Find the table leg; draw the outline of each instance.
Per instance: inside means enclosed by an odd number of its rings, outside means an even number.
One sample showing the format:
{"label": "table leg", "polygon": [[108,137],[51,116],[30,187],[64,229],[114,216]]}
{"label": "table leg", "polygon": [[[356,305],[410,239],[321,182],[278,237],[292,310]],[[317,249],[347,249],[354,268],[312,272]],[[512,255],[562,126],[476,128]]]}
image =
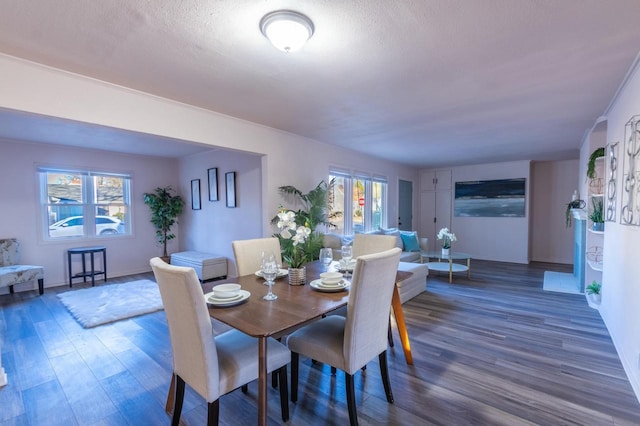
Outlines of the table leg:
{"label": "table leg", "polygon": [[173,411],[174,400],[175,390],[175,374],[172,374],[170,385],[170,386],[167,397],[165,406],[165,410],[167,413],[171,415]]}
{"label": "table leg", "polygon": [[468,258],[467,261],[467,268],[468,266],[467,273],[467,278],[470,279],[470,270],[471,270],[470,268],[471,258]]}
{"label": "table leg", "polygon": [[453,262],[451,258],[449,260],[449,282],[451,285],[452,281],[452,266]]}
{"label": "table leg", "polygon": [[91,258],[91,273],[92,287],[95,286],[95,265],[94,254],[93,250],[90,254]]}
{"label": "table leg", "polygon": [[104,275],[103,273],[104,281],[105,283],[107,280],[107,263],[106,252],[106,248],[102,251],[103,255],[103,269]]}
{"label": "table leg", "polygon": [[69,282],[69,286],[72,287],[72,265],[71,267],[72,261],[72,256],[70,252],[68,250],[67,254],[68,258],[68,266]]}
{"label": "table leg", "polygon": [[258,379],[258,426],[266,426],[267,422],[267,375],[268,377],[267,368],[267,337],[258,337],[258,366],[259,370]]}
{"label": "table leg", "polygon": [[404,316],[402,308],[402,305],[398,291],[397,286],[394,286],[394,289],[392,299],[392,306],[402,345],[406,361],[408,365],[413,365],[413,363],[410,345],[408,333],[406,327]]}
{"label": "table leg", "polygon": [[83,276],[83,282],[86,283],[86,265],[85,254],[87,254],[83,252],[82,254],[82,258]]}

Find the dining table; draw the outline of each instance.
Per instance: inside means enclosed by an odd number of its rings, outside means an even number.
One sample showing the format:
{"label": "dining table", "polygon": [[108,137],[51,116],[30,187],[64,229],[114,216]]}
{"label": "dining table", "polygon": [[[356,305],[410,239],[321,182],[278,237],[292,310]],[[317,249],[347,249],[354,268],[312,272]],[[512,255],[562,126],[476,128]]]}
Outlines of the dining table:
{"label": "dining table", "polygon": [[[273,291],[278,298],[272,301],[263,300],[263,296],[267,293],[268,289],[263,280],[257,273],[228,279],[203,283],[203,290],[205,294],[218,284],[233,282],[240,284],[243,289],[251,293],[247,300],[235,306],[218,307],[208,303],[208,310],[211,317],[250,336],[258,338],[258,425],[267,425],[267,392],[268,388],[267,355],[267,339],[284,337],[295,330],[332,312],[347,305],[349,295],[348,290],[333,292],[315,291],[309,283],[319,278],[321,273],[325,271],[325,266],[317,260],[306,265],[307,285],[289,285],[286,275],[279,277],[273,286]],[[400,299],[397,287],[393,288],[392,307],[407,364],[413,365],[410,346]],[[172,408],[175,376],[172,380],[166,406],[168,413]],[[397,271],[396,283],[411,276],[411,272]]]}

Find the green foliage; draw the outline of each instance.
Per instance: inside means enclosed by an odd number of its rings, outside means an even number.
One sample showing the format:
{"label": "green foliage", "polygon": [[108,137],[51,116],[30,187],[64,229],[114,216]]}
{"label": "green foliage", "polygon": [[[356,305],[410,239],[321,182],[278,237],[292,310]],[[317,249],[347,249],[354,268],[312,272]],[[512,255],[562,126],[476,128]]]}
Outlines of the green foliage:
{"label": "green foliage", "polygon": [[176,222],[176,217],[182,213],[184,205],[184,200],[179,195],[175,195],[171,185],[163,188],[159,187],[155,189],[155,193],[143,193],[144,201],[149,207],[151,211],[151,222],[156,229],[156,238],[159,243],[163,245],[163,256],[167,258],[167,242],[175,238],[174,234],[170,233],[172,227]]}
{"label": "green foliage", "polygon": [[592,202],[593,208],[589,216],[589,217],[593,223],[604,223],[603,203],[602,199],[598,198],[592,198]]}
{"label": "green foliage", "polygon": [[600,294],[601,290],[601,283],[600,283],[595,280],[593,282],[586,287],[586,290],[587,294]]}
{"label": "green foliage", "polygon": [[605,153],[605,151],[604,146],[593,151],[588,161],[587,176],[589,179],[593,179],[596,177],[595,172],[595,163],[596,159],[600,157],[604,157]]}
{"label": "green foliage", "polygon": [[[291,201],[295,205],[303,206],[297,210],[291,209],[295,214],[295,221],[297,226],[306,226],[313,231],[305,243],[304,250],[307,256],[304,260],[309,261],[318,259],[320,249],[323,245],[323,235],[315,229],[320,225],[328,227],[334,226],[329,221],[329,213],[332,209],[332,197],[334,181],[333,178],[329,183],[322,181],[313,189],[306,194],[295,187],[290,185],[278,187],[278,190],[285,200]],[[292,244],[292,240],[283,238],[278,234],[274,235],[279,238],[283,253],[283,259],[288,263],[286,259],[286,252],[294,252],[287,246]],[[274,225],[279,221],[277,216],[271,220]],[[299,263],[293,259],[294,263]]]}

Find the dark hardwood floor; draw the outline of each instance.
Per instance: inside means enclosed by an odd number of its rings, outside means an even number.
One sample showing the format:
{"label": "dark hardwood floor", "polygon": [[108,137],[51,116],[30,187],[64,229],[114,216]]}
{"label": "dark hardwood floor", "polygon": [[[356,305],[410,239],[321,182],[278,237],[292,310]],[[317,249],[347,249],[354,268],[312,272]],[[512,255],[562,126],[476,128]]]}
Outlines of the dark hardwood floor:
{"label": "dark hardwood floor", "polygon": [[[362,425],[636,425],[640,424],[640,406],[626,377],[606,329],[597,311],[589,308],[583,295],[543,292],[542,282],[544,270],[568,271],[566,266],[540,263],[521,265],[473,260],[471,280],[459,273],[449,285],[446,276],[431,272],[426,292],[403,305],[410,336],[415,366],[407,366],[395,331],[395,347],[389,350],[389,367],[395,404],[387,404],[376,360],[355,377],[359,420]],[[159,425],[171,423],[163,408],[171,372],[171,350],[163,311],[90,329],[83,329],[59,302],[56,293],[70,290],[61,286],[38,297],[37,290],[0,296],[0,337],[3,365],[10,382],[0,390],[0,425]],[[297,404],[290,404],[292,425],[348,425],[343,375],[331,376],[329,366],[312,364],[303,358],[300,370],[300,395]],[[221,425],[254,425],[257,417],[257,390],[254,384],[246,395],[236,391],[221,398]],[[206,404],[194,392],[187,391],[182,423],[190,425],[206,424]],[[281,424],[278,391],[269,388],[269,424]],[[153,276],[149,274],[110,279],[108,284]]]}

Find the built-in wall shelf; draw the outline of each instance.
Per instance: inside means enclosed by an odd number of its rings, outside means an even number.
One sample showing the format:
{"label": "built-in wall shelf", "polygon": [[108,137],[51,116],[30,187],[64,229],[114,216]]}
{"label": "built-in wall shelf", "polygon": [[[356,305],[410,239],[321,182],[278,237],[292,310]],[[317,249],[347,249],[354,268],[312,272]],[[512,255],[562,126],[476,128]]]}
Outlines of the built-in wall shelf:
{"label": "built-in wall shelf", "polygon": [[594,270],[597,271],[603,271],[603,262],[601,261],[599,262],[591,260],[587,260],[588,265]]}
{"label": "built-in wall shelf", "polygon": [[604,231],[596,231],[592,229],[589,228],[588,230],[590,233],[597,234],[604,234]]}

